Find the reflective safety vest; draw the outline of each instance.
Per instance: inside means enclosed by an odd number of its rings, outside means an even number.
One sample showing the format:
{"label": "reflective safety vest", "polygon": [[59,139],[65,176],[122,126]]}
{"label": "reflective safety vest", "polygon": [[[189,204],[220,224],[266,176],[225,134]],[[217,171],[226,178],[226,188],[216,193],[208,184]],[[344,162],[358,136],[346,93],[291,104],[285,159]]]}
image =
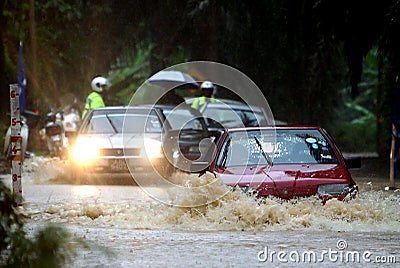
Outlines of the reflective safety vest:
{"label": "reflective safety vest", "polygon": [[89,109],[100,107],[105,107],[105,105],[102,97],[100,93],[93,91],[94,92],[90,93],[86,100],[86,102],[83,113],[82,114],[82,119],[84,119]]}
{"label": "reflective safety vest", "polygon": [[214,103],[218,101],[215,98],[211,97],[210,98],[203,96],[201,96],[194,100],[191,106],[193,108],[198,110],[200,107],[207,103]]}

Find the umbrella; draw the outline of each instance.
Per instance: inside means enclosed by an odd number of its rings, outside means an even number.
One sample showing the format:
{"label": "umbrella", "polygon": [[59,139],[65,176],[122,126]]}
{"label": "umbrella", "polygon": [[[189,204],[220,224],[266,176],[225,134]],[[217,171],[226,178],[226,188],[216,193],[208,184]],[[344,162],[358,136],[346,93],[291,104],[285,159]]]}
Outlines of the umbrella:
{"label": "umbrella", "polygon": [[175,71],[169,70],[167,71],[161,71],[155,74],[151,77],[149,78],[148,82],[151,84],[157,85],[164,88],[168,88],[170,89],[174,88],[185,89],[189,89],[198,88],[198,85],[196,81],[193,77],[186,73],[179,71]]}

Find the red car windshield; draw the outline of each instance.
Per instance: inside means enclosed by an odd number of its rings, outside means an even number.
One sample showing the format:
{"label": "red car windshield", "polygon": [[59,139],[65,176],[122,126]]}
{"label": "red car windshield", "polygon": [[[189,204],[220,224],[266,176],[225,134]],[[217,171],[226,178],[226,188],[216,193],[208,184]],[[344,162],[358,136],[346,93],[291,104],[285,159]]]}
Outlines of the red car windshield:
{"label": "red car windshield", "polygon": [[236,131],[230,132],[223,145],[218,156],[217,165],[222,167],[239,166],[271,165],[282,164],[338,164],[338,159],[331,145],[318,129],[270,129],[266,130]]}

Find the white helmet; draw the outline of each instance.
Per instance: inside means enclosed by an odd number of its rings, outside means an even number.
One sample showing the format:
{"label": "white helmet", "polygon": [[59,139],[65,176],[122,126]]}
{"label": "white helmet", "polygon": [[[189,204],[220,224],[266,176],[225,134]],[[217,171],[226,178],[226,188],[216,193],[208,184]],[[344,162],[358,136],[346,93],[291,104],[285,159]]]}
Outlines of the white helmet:
{"label": "white helmet", "polygon": [[201,85],[201,89],[208,89],[213,90],[214,88],[214,86],[212,82],[208,81],[204,81]]}
{"label": "white helmet", "polygon": [[91,82],[91,86],[93,90],[93,91],[100,92],[100,93],[103,92],[103,86],[108,86],[108,84],[109,84],[107,79],[103,77],[99,76],[97,77],[95,77]]}

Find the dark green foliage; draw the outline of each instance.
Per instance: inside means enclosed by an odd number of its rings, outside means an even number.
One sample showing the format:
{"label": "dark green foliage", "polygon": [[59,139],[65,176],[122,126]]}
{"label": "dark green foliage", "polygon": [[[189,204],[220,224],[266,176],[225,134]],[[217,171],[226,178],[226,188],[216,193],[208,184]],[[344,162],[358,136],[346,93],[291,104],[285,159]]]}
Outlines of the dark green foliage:
{"label": "dark green foliage", "polygon": [[[128,105],[132,97],[136,90],[145,80],[149,78],[151,74],[150,69],[149,61],[152,50],[151,45],[147,48],[143,49],[139,47],[134,51],[126,51],[126,53],[117,58],[107,76],[112,85],[107,93],[106,102],[109,106],[112,101],[114,101],[116,105]],[[113,96],[112,100],[107,98],[107,97]]]}
{"label": "dark green foliage", "polygon": [[69,234],[62,226],[48,226],[38,231],[36,235],[33,239],[29,239],[23,228],[24,224],[21,217],[18,213],[18,209],[14,206],[14,200],[11,192],[0,180],[0,266],[5,267],[62,267],[67,263],[71,262],[74,255],[75,257],[75,250],[71,245],[71,239]]}
{"label": "dark green foliage", "polygon": [[3,243],[0,243],[1,261],[0,263],[4,263],[4,257],[5,259],[4,252],[7,255],[15,251],[15,247],[19,245],[24,245],[23,241],[21,241],[25,234],[23,230],[23,222],[17,214],[15,210],[13,197],[11,191],[0,180],[0,241]]}
{"label": "dark green foliage", "polygon": [[[345,105],[341,90],[347,88],[346,94],[354,100],[367,89],[361,84],[365,79],[365,62],[369,51],[376,47],[384,69],[390,70],[376,80],[380,86],[377,94],[368,95],[376,105],[374,110],[362,106],[381,119],[383,129],[390,128],[390,113],[387,109],[394,78],[400,71],[398,63],[400,59],[398,35],[400,27],[400,5],[398,0],[388,0],[377,2],[331,1],[296,1],[280,0],[242,1],[237,0],[145,1],[130,0],[120,1],[45,0],[35,2],[37,23],[39,71],[37,79],[40,86],[38,94],[41,107],[58,102],[58,96],[70,92],[82,101],[89,91],[89,80],[96,74],[109,75],[116,79],[109,96],[111,104],[117,104],[128,99],[145,77],[172,65],[186,61],[203,60],[216,61],[235,67],[250,77],[264,93],[277,118],[293,123],[309,123],[328,126]],[[29,6],[16,4],[12,1],[4,1],[0,7],[3,16],[0,20],[3,38],[0,34],[0,44],[4,46],[4,61],[0,55],[0,68],[6,75],[0,83],[8,83],[14,80],[19,38],[26,42],[27,56],[28,91],[30,75],[29,24]],[[143,51],[148,53],[140,64],[134,58],[144,56]],[[117,66],[117,62],[123,62],[125,67]],[[0,107],[8,107],[6,103]]]}
{"label": "dark green foliage", "polygon": [[377,151],[376,142],[376,120],[371,120],[364,123],[366,124],[356,124],[346,121],[340,120],[336,120],[326,128],[332,135],[335,139],[338,145],[342,151],[354,153],[369,153]]}

